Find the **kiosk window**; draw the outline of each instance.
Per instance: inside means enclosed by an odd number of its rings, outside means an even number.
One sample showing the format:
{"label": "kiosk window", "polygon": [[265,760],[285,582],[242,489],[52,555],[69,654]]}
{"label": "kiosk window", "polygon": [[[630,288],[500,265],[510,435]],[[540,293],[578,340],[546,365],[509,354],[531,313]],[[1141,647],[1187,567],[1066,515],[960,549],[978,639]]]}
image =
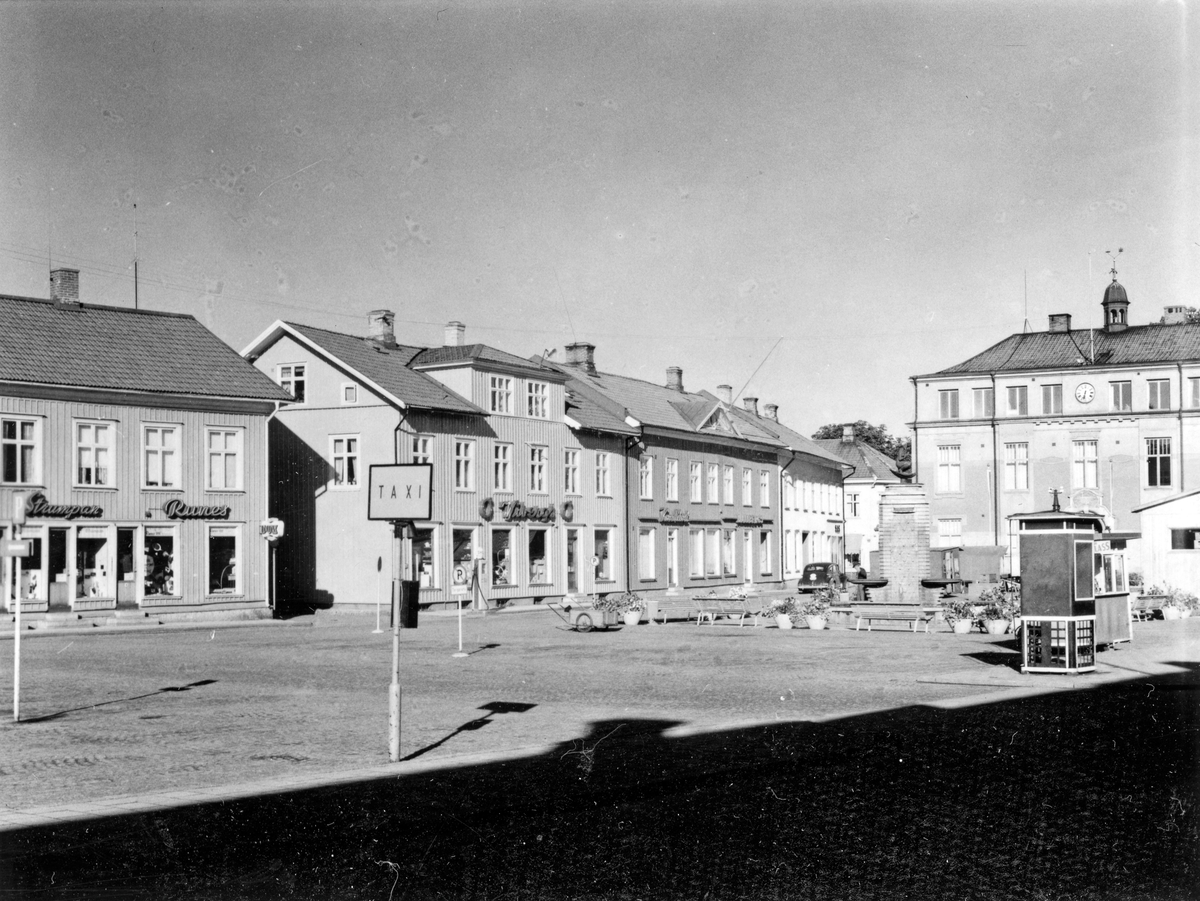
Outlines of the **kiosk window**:
{"label": "kiosk window", "polygon": [[1171,550],[1195,550],[1200,548],[1200,540],[1197,539],[1200,534],[1200,528],[1191,528],[1187,529],[1171,529]]}

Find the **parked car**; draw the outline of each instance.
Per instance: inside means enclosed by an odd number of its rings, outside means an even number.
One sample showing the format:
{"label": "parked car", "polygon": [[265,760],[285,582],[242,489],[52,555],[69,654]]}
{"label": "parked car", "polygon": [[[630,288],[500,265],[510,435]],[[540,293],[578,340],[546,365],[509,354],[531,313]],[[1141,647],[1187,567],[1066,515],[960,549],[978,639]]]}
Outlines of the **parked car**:
{"label": "parked car", "polygon": [[828,562],[806,564],[797,585],[798,592],[814,592],[817,588],[828,587],[840,591],[842,587],[842,578],[838,565]]}

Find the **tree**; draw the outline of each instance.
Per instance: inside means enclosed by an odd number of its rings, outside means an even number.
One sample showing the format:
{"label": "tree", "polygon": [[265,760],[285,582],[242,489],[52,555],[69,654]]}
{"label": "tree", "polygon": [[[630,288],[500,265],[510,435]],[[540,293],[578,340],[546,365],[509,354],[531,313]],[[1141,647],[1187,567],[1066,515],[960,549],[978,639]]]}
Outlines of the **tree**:
{"label": "tree", "polygon": [[852,423],[842,423],[823,425],[812,435],[814,439],[842,438],[845,425],[853,426],[856,439],[863,443],[873,447],[902,464],[911,459],[911,439],[893,436],[888,433],[886,425],[871,425],[862,419]]}

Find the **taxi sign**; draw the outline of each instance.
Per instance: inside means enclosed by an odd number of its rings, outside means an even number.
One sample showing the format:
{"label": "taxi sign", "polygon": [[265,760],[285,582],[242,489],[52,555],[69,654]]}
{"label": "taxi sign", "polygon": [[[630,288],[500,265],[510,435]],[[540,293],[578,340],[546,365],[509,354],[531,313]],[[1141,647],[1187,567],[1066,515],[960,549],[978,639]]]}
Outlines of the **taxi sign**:
{"label": "taxi sign", "polygon": [[370,465],[369,470],[368,520],[415,521],[428,521],[431,517],[432,464],[399,464],[395,465]]}
{"label": "taxi sign", "polygon": [[32,552],[32,540],[2,540],[0,543],[0,556],[5,557],[23,557],[30,556]]}
{"label": "taxi sign", "polygon": [[276,518],[270,518],[260,523],[260,536],[265,539],[272,542],[282,538],[285,530],[283,521]]}

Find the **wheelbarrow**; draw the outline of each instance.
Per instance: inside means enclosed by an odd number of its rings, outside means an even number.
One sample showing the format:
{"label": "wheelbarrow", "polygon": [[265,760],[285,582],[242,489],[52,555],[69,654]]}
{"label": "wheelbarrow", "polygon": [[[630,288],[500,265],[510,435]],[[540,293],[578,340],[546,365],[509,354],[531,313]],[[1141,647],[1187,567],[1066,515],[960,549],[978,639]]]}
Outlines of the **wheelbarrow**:
{"label": "wheelbarrow", "polygon": [[618,617],[616,611],[597,610],[589,604],[560,604],[548,603],[547,606],[557,614],[567,625],[572,630],[583,632],[588,632],[596,628],[607,629],[607,626],[618,624]]}

